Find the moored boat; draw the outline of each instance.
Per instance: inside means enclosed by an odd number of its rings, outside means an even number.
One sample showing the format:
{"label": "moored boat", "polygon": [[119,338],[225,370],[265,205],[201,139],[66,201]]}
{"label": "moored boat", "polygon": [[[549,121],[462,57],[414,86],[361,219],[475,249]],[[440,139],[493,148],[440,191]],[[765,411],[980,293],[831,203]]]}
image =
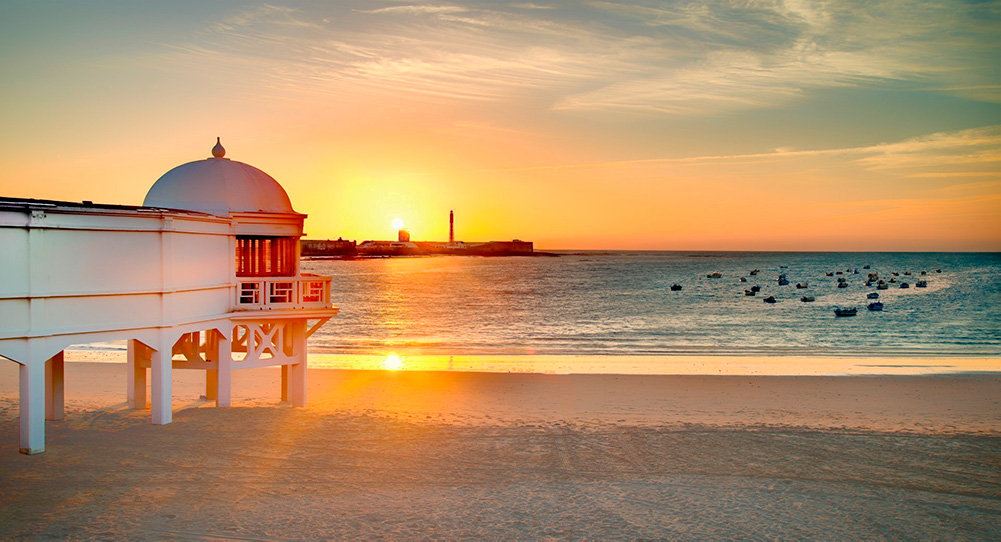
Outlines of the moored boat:
{"label": "moored boat", "polygon": [[875,292],[873,292],[868,294],[867,295],[867,299],[877,299],[879,298],[879,294]]}
{"label": "moored boat", "polygon": [[671,284],[673,285],[669,288],[673,291],[678,291],[682,290],[682,286],[678,284]]}
{"label": "moored boat", "polygon": [[777,301],[775,297],[773,296],[768,296],[770,297],[766,297],[763,301],[766,303],[776,303]]}
{"label": "moored boat", "polygon": [[815,301],[815,297],[813,296],[804,296],[802,297],[801,298],[801,302],[813,302]]}
{"label": "moored boat", "polygon": [[868,310],[873,311],[882,311],[883,309],[883,303],[879,302],[874,302],[867,305]]}
{"label": "moored boat", "polygon": [[834,312],[836,317],[842,317],[855,316],[857,313],[857,308],[845,308],[835,307]]}

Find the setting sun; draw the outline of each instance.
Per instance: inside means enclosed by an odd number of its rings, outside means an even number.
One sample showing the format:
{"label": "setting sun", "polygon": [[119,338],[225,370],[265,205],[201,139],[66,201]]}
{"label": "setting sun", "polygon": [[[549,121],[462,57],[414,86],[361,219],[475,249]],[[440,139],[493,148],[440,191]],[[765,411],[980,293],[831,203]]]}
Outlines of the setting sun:
{"label": "setting sun", "polygon": [[403,361],[399,356],[394,354],[395,355],[389,355],[382,363],[382,369],[389,371],[400,371],[403,367]]}
{"label": "setting sun", "polygon": [[394,230],[398,230],[403,229],[404,224],[403,220],[399,218],[395,218],[392,222],[392,226]]}

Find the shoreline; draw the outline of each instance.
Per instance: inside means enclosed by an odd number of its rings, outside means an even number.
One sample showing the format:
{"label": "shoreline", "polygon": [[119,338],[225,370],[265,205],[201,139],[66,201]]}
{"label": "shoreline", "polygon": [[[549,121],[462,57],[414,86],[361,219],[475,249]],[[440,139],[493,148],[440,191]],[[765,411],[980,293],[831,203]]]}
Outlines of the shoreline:
{"label": "shoreline", "polygon": [[[523,354],[449,355],[425,354],[415,355],[399,354],[400,370],[411,371],[553,374],[642,375],[850,376],[855,375],[911,375],[1001,373],[1001,358],[982,355],[960,356],[953,355],[851,356],[757,355],[540,355]],[[393,354],[391,348],[387,354],[334,354],[309,352],[310,369],[381,370],[396,368],[387,365],[387,358]],[[98,349],[70,349],[66,351],[66,361],[117,363],[126,363],[126,350]]]}
{"label": "shoreline", "polygon": [[[457,425],[546,423],[623,424],[671,427],[701,426],[747,428],[782,427],[817,430],[895,432],[923,434],[956,434],[1001,435],[1001,373],[980,373],[907,375],[644,375],[497,373],[449,371],[401,371],[309,368],[308,405],[302,412],[364,414],[421,422],[432,421]],[[130,410],[125,407],[126,367],[115,363],[66,361],[66,401],[68,417],[95,412],[113,413],[140,423],[148,423],[149,410]],[[233,372],[233,407],[283,408],[279,394],[280,371],[273,367]],[[195,370],[173,371],[173,407],[176,413],[190,409],[214,408],[214,402],[205,399],[205,373]],[[0,419],[16,418],[18,410],[18,370],[15,363],[0,364]]]}

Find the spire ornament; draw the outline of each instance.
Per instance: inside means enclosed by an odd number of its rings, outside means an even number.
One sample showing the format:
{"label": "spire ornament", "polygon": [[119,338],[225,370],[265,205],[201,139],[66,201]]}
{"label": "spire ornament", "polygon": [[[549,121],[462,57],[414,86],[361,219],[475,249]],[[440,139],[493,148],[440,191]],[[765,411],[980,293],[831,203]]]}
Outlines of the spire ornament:
{"label": "spire ornament", "polygon": [[215,145],[212,149],[212,153],[213,157],[218,158],[223,158],[225,155],[225,148],[221,144],[220,139],[221,138],[217,137],[217,141]]}

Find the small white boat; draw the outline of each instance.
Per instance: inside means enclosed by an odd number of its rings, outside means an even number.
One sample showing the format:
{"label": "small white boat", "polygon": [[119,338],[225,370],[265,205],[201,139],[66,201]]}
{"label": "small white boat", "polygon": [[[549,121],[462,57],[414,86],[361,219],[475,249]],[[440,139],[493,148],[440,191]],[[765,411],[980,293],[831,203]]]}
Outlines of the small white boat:
{"label": "small white boat", "polygon": [[803,289],[808,288],[808,283],[806,282],[801,282],[796,284],[796,288],[801,289]]}

